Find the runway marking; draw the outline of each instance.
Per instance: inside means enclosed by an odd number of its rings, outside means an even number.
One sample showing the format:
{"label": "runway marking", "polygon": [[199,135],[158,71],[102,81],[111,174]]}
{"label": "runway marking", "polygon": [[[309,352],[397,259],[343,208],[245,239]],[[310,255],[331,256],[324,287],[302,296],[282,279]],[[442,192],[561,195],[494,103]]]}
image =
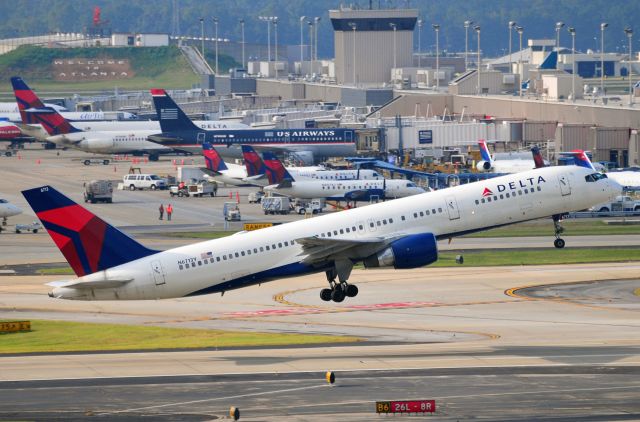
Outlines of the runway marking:
{"label": "runway marking", "polygon": [[368,310],[391,309],[403,309],[421,307],[438,306],[437,302],[394,302],[390,303],[385,303],[362,305],[357,305],[347,306],[343,308],[328,308],[300,305],[297,308],[273,309],[250,311],[239,311],[223,313],[223,316],[228,317],[266,316],[271,316],[309,314],[337,312],[344,312]]}
{"label": "runway marking", "polygon": [[138,411],[170,407],[215,401],[222,400],[228,400],[242,398],[284,393],[321,388],[327,388],[327,384],[315,384],[317,385],[287,389],[244,394],[240,395],[221,397],[181,402],[170,403],[159,405],[150,406],[107,412],[103,412],[95,414],[98,416],[110,415],[124,413],[134,412]]}

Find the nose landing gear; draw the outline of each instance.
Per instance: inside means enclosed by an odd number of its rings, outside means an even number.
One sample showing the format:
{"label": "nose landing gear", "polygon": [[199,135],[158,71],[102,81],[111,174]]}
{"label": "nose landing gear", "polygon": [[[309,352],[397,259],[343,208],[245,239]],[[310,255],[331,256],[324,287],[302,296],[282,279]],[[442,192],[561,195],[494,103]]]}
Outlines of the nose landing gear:
{"label": "nose landing gear", "polygon": [[552,217],[554,224],[554,228],[556,240],[555,238],[554,242],[554,246],[559,249],[563,249],[565,245],[565,241],[559,236],[566,230],[562,227],[561,222],[561,220],[563,215],[557,214],[552,216]]}

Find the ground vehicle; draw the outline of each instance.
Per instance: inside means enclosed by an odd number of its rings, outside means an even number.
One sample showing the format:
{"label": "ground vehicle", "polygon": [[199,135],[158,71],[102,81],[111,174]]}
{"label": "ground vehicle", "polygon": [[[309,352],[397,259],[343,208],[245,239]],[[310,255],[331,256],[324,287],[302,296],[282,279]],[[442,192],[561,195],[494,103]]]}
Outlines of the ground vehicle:
{"label": "ground vehicle", "polygon": [[249,193],[248,198],[248,202],[251,203],[260,203],[262,199],[264,196],[264,192],[260,191],[255,191],[257,192],[253,192]]}
{"label": "ground vehicle", "polygon": [[83,160],[83,164],[87,166],[94,164],[98,164],[107,165],[111,162],[110,161],[109,159],[104,159],[95,158],[91,159],[87,159]]}
{"label": "ground vehicle", "polygon": [[85,191],[84,192],[84,201],[94,203],[99,202],[112,203],[113,187],[112,182],[107,180],[93,180],[89,182],[84,184]]}
{"label": "ground vehicle", "polygon": [[281,215],[289,214],[291,210],[291,203],[289,197],[264,197],[261,202],[264,213],[266,215],[283,214]]}
{"label": "ground vehicle", "polygon": [[225,202],[223,210],[225,221],[241,221],[241,216],[240,211],[237,202]]}
{"label": "ground vehicle", "polygon": [[27,224],[16,224],[15,228],[15,232],[18,233],[29,231],[33,233],[37,233],[39,229],[41,229],[44,227],[38,222],[34,221],[33,223]]}
{"label": "ground vehicle", "polygon": [[324,201],[319,199],[305,200],[297,199],[294,203],[294,211],[299,214],[304,214],[308,213],[315,214],[322,212],[324,205]]}
{"label": "ground vehicle", "polygon": [[171,197],[176,196],[181,197],[185,196],[190,197],[201,197],[207,195],[212,197],[216,196],[217,190],[217,184],[204,181],[200,181],[202,182],[191,184],[183,184],[171,186],[169,188],[169,192]]}
{"label": "ground vehicle", "polygon": [[601,212],[610,212],[623,211],[640,212],[640,201],[635,200],[629,196],[625,195],[616,196],[616,200],[612,202],[608,202],[596,205],[590,208],[590,211]]}
{"label": "ground vehicle", "polygon": [[143,189],[149,189],[153,190],[160,189],[166,189],[167,185],[166,180],[154,174],[128,174],[123,177],[123,183],[125,188],[130,190]]}

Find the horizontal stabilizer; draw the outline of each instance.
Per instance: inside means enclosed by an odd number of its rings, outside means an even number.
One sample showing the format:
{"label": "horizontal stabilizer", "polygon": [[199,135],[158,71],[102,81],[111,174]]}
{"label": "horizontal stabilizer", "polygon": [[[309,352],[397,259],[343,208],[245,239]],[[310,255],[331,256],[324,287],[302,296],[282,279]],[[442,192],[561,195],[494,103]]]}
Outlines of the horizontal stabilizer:
{"label": "horizontal stabilizer", "polygon": [[92,281],[87,281],[80,279],[68,281],[62,281],[47,283],[47,285],[58,288],[87,289],[97,289],[116,288],[133,281],[133,278],[111,278],[109,279],[98,280]]}

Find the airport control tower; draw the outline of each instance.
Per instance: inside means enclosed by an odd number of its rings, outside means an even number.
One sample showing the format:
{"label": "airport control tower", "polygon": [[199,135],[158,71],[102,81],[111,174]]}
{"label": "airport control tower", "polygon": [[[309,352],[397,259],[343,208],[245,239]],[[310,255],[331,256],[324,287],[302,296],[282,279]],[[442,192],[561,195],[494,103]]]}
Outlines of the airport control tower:
{"label": "airport control tower", "polygon": [[413,43],[413,35],[418,15],[418,9],[349,9],[343,8],[339,10],[330,10],[329,14],[334,31],[335,45],[335,63],[336,79],[339,84],[363,84],[368,85],[387,83],[391,78],[391,69],[395,66],[399,68],[412,66]]}

